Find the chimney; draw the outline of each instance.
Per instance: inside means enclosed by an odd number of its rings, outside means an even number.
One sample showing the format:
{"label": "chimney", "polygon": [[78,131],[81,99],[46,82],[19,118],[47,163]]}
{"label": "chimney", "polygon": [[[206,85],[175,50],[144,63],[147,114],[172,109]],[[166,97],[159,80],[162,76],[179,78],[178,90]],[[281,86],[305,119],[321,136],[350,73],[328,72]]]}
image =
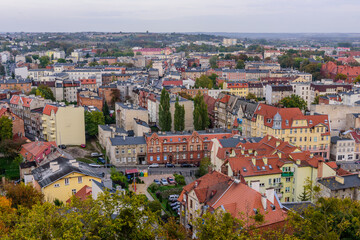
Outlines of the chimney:
{"label": "chimney", "polygon": [[258,181],[251,181],[251,188],[256,191],[259,192],[260,192],[260,181],[256,180]]}
{"label": "chimney", "polygon": [[77,167],[79,167],[79,163],[75,160],[77,159],[72,159],[70,160],[69,161],[69,162],[72,166]]}
{"label": "chimney", "polygon": [[256,165],[256,158],[254,157],[252,157],[252,162],[255,167]]}
{"label": "chimney", "polygon": [[265,195],[261,195],[261,202],[265,211],[267,210],[267,197]]}
{"label": "chimney", "polygon": [[344,178],[340,176],[335,176],[335,180],[341,184],[344,184]]}
{"label": "chimney", "polygon": [[268,200],[273,204],[274,204],[275,197],[275,193],[274,188],[268,188],[265,193]]}
{"label": "chimney", "polygon": [[126,136],[124,134],[123,136],[123,140],[125,140]]}
{"label": "chimney", "polygon": [[59,170],[60,168],[57,161],[52,161],[54,162],[50,162],[50,168],[53,173]]}
{"label": "chimney", "polygon": [[263,157],[263,161],[265,165],[268,165],[268,161],[267,157]]}

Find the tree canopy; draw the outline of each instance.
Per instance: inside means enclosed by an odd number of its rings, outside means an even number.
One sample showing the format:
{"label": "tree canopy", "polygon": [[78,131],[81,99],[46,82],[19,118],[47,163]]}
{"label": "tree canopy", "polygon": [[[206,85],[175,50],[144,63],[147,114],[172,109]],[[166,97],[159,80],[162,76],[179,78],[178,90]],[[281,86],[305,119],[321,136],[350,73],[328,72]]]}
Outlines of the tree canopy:
{"label": "tree canopy", "polygon": [[204,100],[203,95],[202,95],[199,93],[195,96],[194,101],[194,109],[193,116],[194,126],[195,130],[204,130],[209,127],[210,122],[209,119],[207,107],[207,105]]}
{"label": "tree canopy", "polygon": [[0,141],[2,141],[8,139],[12,139],[13,135],[12,131],[13,129],[13,125],[12,121],[9,117],[5,116],[2,116],[0,119]]}
{"label": "tree canopy", "polygon": [[98,125],[104,125],[105,123],[105,118],[102,112],[95,111],[91,112],[87,112],[86,110],[85,115],[85,129],[88,135],[90,136],[94,136],[98,134]]}
{"label": "tree canopy", "polygon": [[48,65],[49,65],[51,61],[49,57],[47,56],[43,56],[39,58],[40,64],[41,67],[44,68]]}
{"label": "tree canopy", "polygon": [[179,99],[177,96],[175,104],[174,121],[174,130],[177,131],[183,131],[185,128],[185,110],[184,105],[180,105],[179,103]]}
{"label": "tree canopy", "polygon": [[206,75],[202,75],[198,78],[196,78],[195,84],[195,88],[205,88],[212,89],[214,85],[213,80],[207,76]]}
{"label": "tree canopy", "polygon": [[284,98],[278,103],[281,104],[285,107],[288,108],[298,108],[302,110],[306,110],[307,108],[307,104],[304,99],[297,95],[293,94],[292,95]]}
{"label": "tree canopy", "polygon": [[41,84],[36,88],[32,88],[29,94],[34,94],[38,96],[40,96],[46,99],[50,99],[50,100],[54,101],[56,100],[52,91],[48,86]]}
{"label": "tree canopy", "polygon": [[160,127],[162,131],[171,131],[172,123],[172,121],[170,109],[170,96],[168,92],[167,92],[165,88],[163,88],[161,93],[159,109],[159,127]]}

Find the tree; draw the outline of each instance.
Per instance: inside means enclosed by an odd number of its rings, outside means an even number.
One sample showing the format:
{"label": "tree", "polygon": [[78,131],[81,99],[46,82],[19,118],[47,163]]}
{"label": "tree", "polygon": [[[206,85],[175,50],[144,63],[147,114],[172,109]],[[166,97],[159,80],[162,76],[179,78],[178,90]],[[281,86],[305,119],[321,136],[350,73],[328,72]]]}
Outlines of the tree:
{"label": "tree", "polygon": [[106,101],[105,100],[102,110],[103,114],[105,118],[105,124],[111,124],[115,123],[115,114],[112,115],[114,116],[110,116],[109,106],[108,105]]}
{"label": "tree", "polygon": [[11,118],[10,118],[6,116],[2,116],[0,119],[0,141],[2,141],[8,139],[12,139],[13,135],[12,130],[13,132],[13,124]]}
{"label": "tree", "polygon": [[47,86],[42,84],[36,88],[32,88],[29,94],[32,94],[43,97],[43,98],[53,100],[51,101],[55,101],[56,100],[51,89]]}
{"label": "tree", "polygon": [[186,230],[183,225],[179,225],[173,217],[171,217],[163,226],[164,231],[162,235],[163,235],[164,239],[177,240],[183,240],[188,239]]}
{"label": "tree", "polygon": [[5,185],[6,197],[11,200],[13,208],[17,208],[18,210],[19,206],[21,206],[29,209],[34,205],[37,203],[40,203],[44,201],[44,196],[41,192],[37,190],[31,185],[26,185],[23,183],[21,183],[16,185],[12,184],[9,184]]}
{"label": "tree", "polygon": [[91,63],[90,61],[89,66],[92,67],[99,65],[98,62],[94,61],[92,62]]}
{"label": "tree", "polygon": [[32,63],[32,59],[31,56],[25,56],[26,63]]}
{"label": "tree", "polygon": [[39,58],[40,64],[41,67],[44,68],[48,65],[49,65],[50,61],[50,58],[47,56],[43,56]]}
{"label": "tree", "polygon": [[210,123],[207,110],[207,105],[204,101],[203,95],[202,95],[199,93],[195,96],[194,101],[194,110],[193,114],[194,126],[195,130],[204,130],[208,127]]}
{"label": "tree", "polygon": [[300,200],[298,201],[308,201],[310,200],[310,196],[308,188],[307,188],[305,184],[303,187],[303,192],[299,195],[298,199]]}
{"label": "tree", "polygon": [[14,79],[15,79],[16,75],[15,77],[15,72],[12,72],[11,74],[11,78]]}
{"label": "tree", "polygon": [[200,164],[199,169],[197,173],[197,177],[201,177],[208,173],[209,171],[209,167],[211,166],[211,162],[209,158],[207,157],[203,158],[200,162]]}
{"label": "tree", "polygon": [[177,131],[183,131],[185,128],[185,110],[184,106],[179,104],[179,99],[177,96],[175,104],[174,122],[174,130]]}
{"label": "tree", "polygon": [[306,110],[307,108],[307,104],[304,99],[303,100],[300,96],[293,94],[292,95],[284,98],[278,103],[281,104],[285,107],[288,108],[298,108],[302,110]]}
{"label": "tree", "polygon": [[121,97],[120,90],[116,88],[115,88],[111,90],[111,102],[112,108],[115,108],[115,103],[120,101],[121,99]]}
{"label": "tree", "polygon": [[244,60],[239,59],[237,62],[236,69],[244,69],[245,68],[245,64]]}
{"label": "tree", "polygon": [[11,200],[6,198],[5,196],[0,196],[0,238],[5,238],[5,237],[9,232],[11,229],[11,227],[15,218],[16,218],[16,212],[14,208],[12,206]]}
{"label": "tree", "polygon": [[6,74],[5,69],[5,68],[1,63],[0,66],[0,76],[4,76]]}
{"label": "tree", "polygon": [[339,73],[335,76],[335,80],[346,80],[347,79],[347,75]]}
{"label": "tree", "polygon": [[99,64],[102,65],[107,65],[105,66],[109,65],[108,61],[103,61]]}
{"label": "tree", "polygon": [[159,127],[160,127],[162,131],[170,131],[172,126],[172,122],[170,108],[170,97],[168,92],[163,88],[161,93],[159,109]]}
{"label": "tree", "polygon": [[209,61],[211,68],[218,68],[217,63],[218,56],[215,55],[211,57]]}
{"label": "tree", "polygon": [[11,139],[4,139],[0,141],[0,152],[4,154],[6,157],[11,158],[16,158],[18,155],[22,144],[26,143],[25,142],[24,140],[20,140],[14,141]]}
{"label": "tree", "polygon": [[32,59],[37,60],[39,59],[39,55],[32,55]]}
{"label": "tree", "polygon": [[354,83],[359,83],[360,81],[360,75],[358,75],[354,81]]}
{"label": "tree", "polygon": [[105,119],[103,113],[98,111],[88,112],[86,110],[85,115],[85,129],[88,135],[93,136],[97,135],[98,133],[98,125],[104,125],[105,123]]}
{"label": "tree", "polygon": [[195,88],[205,88],[212,89],[214,84],[213,85],[213,80],[209,78],[209,77],[205,75],[201,75],[198,79],[197,77],[195,83]]}
{"label": "tree", "polygon": [[66,63],[66,60],[62,58],[60,58],[56,61],[59,63]]}
{"label": "tree", "polygon": [[258,99],[254,93],[248,93],[248,95],[246,97],[247,100],[254,99],[257,103],[258,101]]}

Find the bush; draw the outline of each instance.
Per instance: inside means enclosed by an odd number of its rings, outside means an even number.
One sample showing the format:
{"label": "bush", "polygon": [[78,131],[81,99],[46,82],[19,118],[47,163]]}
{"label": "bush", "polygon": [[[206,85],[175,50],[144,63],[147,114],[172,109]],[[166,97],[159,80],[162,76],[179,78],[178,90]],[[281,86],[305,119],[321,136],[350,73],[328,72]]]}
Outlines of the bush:
{"label": "bush", "polygon": [[161,214],[161,205],[159,201],[152,201],[148,203],[148,206],[151,211],[155,213]]}
{"label": "bush", "polygon": [[160,200],[158,201],[162,202],[162,197],[161,192],[156,192],[156,197]]}
{"label": "bush", "polygon": [[182,185],[186,185],[184,176],[176,174],[174,174],[174,177],[177,184]]}
{"label": "bush", "polygon": [[149,190],[154,193],[158,190],[159,190],[159,188],[158,184],[154,183],[153,183],[149,186]]}

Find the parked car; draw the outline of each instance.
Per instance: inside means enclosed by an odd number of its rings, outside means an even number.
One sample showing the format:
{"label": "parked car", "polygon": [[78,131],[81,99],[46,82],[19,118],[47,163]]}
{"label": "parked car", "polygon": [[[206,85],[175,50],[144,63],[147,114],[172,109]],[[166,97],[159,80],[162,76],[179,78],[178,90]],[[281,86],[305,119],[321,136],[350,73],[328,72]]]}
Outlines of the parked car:
{"label": "parked car", "polygon": [[170,207],[174,207],[175,206],[180,205],[180,202],[176,201],[176,202],[170,204]]}
{"label": "parked car", "polygon": [[159,168],[159,164],[155,163],[154,163],[150,165],[149,164],[148,168]]}
{"label": "parked car", "polygon": [[170,195],[168,199],[170,202],[174,202],[177,201],[178,197],[179,199],[179,195],[175,195],[177,194],[173,195]]}
{"label": "parked car", "polygon": [[96,152],[92,152],[94,153],[91,153],[91,157],[98,157],[103,155],[101,154]]}
{"label": "parked car", "polygon": [[165,166],[167,168],[174,168],[175,166],[175,165],[170,163],[166,163]]}
{"label": "parked car", "polygon": [[87,146],[85,144],[81,144],[80,147],[85,148]]}
{"label": "parked car", "polygon": [[183,163],[182,165],[181,163],[181,167],[186,168],[192,167],[192,165],[187,163]]}
{"label": "parked car", "polygon": [[104,158],[100,157],[98,157],[97,162],[99,162],[103,164],[107,163],[106,162]]}
{"label": "parked car", "polygon": [[168,183],[166,179],[164,178],[163,177],[160,181],[162,185],[168,185]]}
{"label": "parked car", "polygon": [[89,164],[90,167],[99,168],[103,167],[101,166],[103,165],[95,164],[91,163],[93,164]]}
{"label": "parked car", "polygon": [[171,177],[168,177],[167,180],[169,184],[176,184],[175,180]]}
{"label": "parked car", "polygon": [[103,167],[108,168],[114,168],[116,167],[112,164],[108,163],[103,165],[105,166]]}
{"label": "parked car", "polygon": [[358,160],[353,163],[357,164],[360,164],[360,160]]}
{"label": "parked car", "polygon": [[61,149],[66,149],[66,145],[62,144],[57,146]]}
{"label": "parked car", "polygon": [[158,179],[154,179],[154,183],[157,183],[155,184],[160,185],[161,184],[159,180]]}
{"label": "parked car", "polygon": [[178,205],[171,208],[175,211],[177,211],[179,208],[180,210],[180,205]]}

